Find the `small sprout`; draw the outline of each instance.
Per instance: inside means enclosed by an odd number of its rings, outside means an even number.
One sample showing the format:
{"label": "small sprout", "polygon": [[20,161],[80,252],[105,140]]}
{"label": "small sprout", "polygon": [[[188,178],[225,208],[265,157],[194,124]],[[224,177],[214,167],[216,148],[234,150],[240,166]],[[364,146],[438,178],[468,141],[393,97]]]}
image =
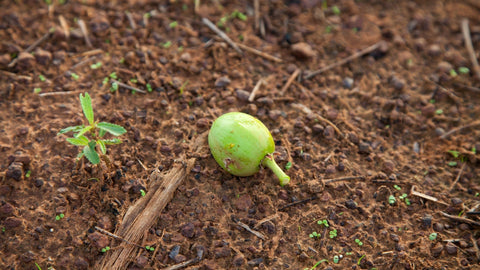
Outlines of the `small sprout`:
{"label": "small sprout", "polygon": [[42,90],[42,89],[38,87],[33,89],[35,90],[33,92],[36,94],[40,93]]}
{"label": "small sprout", "polygon": [[345,255],[348,256],[352,255],[354,253],[352,252],[346,252]]}
{"label": "small sprout", "polygon": [[358,259],[357,264],[358,265],[360,265],[362,260],[366,255],[365,254],[363,255]]}
{"label": "small sprout", "polygon": [[102,82],[102,85],[106,85],[108,83],[109,79],[108,77],[105,77]]}
{"label": "small sprout", "polygon": [[458,75],[456,71],[453,69],[451,69],[450,72],[450,76],[455,77]]}
{"label": "small sprout", "polygon": [[314,231],[315,232],[313,232],[310,234],[309,235],[310,238],[318,238],[322,235],[318,233]]}
{"label": "small sprout", "polygon": [[79,75],[78,75],[75,73],[71,73],[71,76],[74,80],[78,80],[79,79]]}
{"label": "small sprout", "polygon": [[319,220],[318,219],[317,224],[322,225],[326,226],[324,227],[329,227],[329,224],[327,220],[325,219],[323,220]]}
{"label": "small sprout", "polygon": [[436,100],[434,99],[430,99],[429,102],[431,104],[435,104]]}
{"label": "small sprout", "polygon": [[475,146],[471,148],[473,149],[470,151],[474,154],[476,154],[476,147]]}
{"label": "small sprout", "polygon": [[146,193],[142,188],[140,191],[142,197],[143,197],[147,194]]}
{"label": "small sprout", "polygon": [[42,270],[39,264],[35,262],[36,263],[34,263],[38,270]]}
{"label": "small sprout", "polygon": [[117,91],[119,87],[117,82],[113,82],[111,85],[111,89],[110,87],[111,92],[113,92]]}
{"label": "small sprout", "polygon": [[29,178],[31,175],[31,170],[28,170],[25,175],[26,178]]}
{"label": "small sprout", "polygon": [[45,82],[46,80],[45,76],[41,74],[39,75],[38,76],[40,81]]}
{"label": "small sprout", "polygon": [[448,163],[448,166],[453,167],[457,166],[458,163],[456,161],[452,161]]}
{"label": "small sprout", "polygon": [[355,238],[355,243],[356,243],[360,246],[364,245],[363,244],[363,242],[361,242],[361,240],[357,238],[356,240]]}
{"label": "small sprout", "polygon": [[245,21],[247,20],[247,16],[243,13],[238,11],[239,10],[236,10],[232,13],[231,17],[241,19],[239,20]]}
{"label": "small sprout", "polygon": [[470,72],[469,68],[465,67],[459,67],[458,70],[459,73],[462,74],[468,74]]}
{"label": "small sprout", "polygon": [[173,29],[174,28],[178,26],[178,22],[176,21],[174,21],[170,23],[169,26],[169,27]]}
{"label": "small sprout", "polygon": [[74,137],[65,139],[70,143],[76,146],[83,147],[77,156],[78,160],[84,156],[93,164],[100,164],[100,158],[99,153],[108,161],[106,154],[107,150],[106,145],[118,144],[122,142],[118,138],[110,139],[101,139],[105,134],[109,133],[114,136],[119,136],[127,132],[122,126],[106,122],[101,122],[95,121],[91,98],[87,92],[84,97],[81,93],[80,96],[80,101],[83,112],[87,120],[89,125],[70,126],[59,131],[57,135],[69,132],[74,132]]}
{"label": "small sprout", "polygon": [[405,204],[408,206],[412,205],[411,204],[410,200],[407,198],[405,198]]}
{"label": "small sprout", "polygon": [[341,13],[340,8],[339,10],[338,6],[334,5],[334,7],[333,5],[331,9],[333,13],[333,14],[338,15]]}
{"label": "small sprout", "polygon": [[400,192],[401,188],[401,187],[395,184],[393,187],[397,190],[399,190]]}
{"label": "small sprout", "polygon": [[179,89],[180,95],[183,95],[185,87],[188,85],[189,81],[190,80],[188,80],[184,82]]}
{"label": "small sprout", "polygon": [[147,82],[146,87],[148,92],[152,92],[153,90],[150,84],[148,83]]}
{"label": "small sprout", "polygon": [[172,43],[171,41],[168,41],[166,42],[162,45],[164,49],[165,47],[166,49],[170,47],[171,47]]}
{"label": "small sprout", "polygon": [[435,112],[436,115],[440,115],[443,114],[443,109],[437,109]]}
{"label": "small sprout", "polygon": [[391,205],[395,204],[396,200],[395,196],[391,195],[390,195],[388,199],[389,204]]}
{"label": "small sprout", "polygon": [[97,69],[101,67],[102,65],[102,63],[101,62],[97,62],[97,63],[90,65],[90,68],[93,69]]}
{"label": "small sprout", "polygon": [[110,250],[110,248],[111,247],[107,246],[106,247],[101,249],[101,252],[104,253]]}
{"label": "small sprout", "polygon": [[139,82],[138,81],[136,78],[132,78],[131,77],[130,82],[135,83]]}
{"label": "small sprout", "polygon": [[446,151],[454,157],[454,158],[458,158],[460,154],[460,152],[458,151],[452,150],[448,150],[450,151]]}
{"label": "small sprout", "polygon": [[146,12],[148,13],[144,13],[143,18],[146,18],[147,19],[151,17],[151,16],[150,12]]}
{"label": "small sprout", "polygon": [[336,237],[337,237],[337,231],[338,230],[334,229],[333,230],[329,232],[329,237],[332,239]]}
{"label": "small sprout", "polygon": [[[281,187],[288,184],[290,180],[289,176],[285,174],[275,161],[272,154],[275,150],[275,143],[267,127],[259,120],[250,115],[239,112],[232,112],[223,115],[216,119],[212,125],[208,137],[208,143],[212,154],[216,161],[223,169],[232,174],[238,176],[250,176],[256,173],[260,170],[260,166],[264,166],[270,168],[279,179]],[[228,147],[233,144],[233,148]]]}
{"label": "small sprout", "polygon": [[429,239],[432,241],[436,240],[437,236],[437,233],[433,232],[435,233],[431,233],[429,236]]}
{"label": "small sprout", "polygon": [[339,256],[335,255],[333,258],[333,262],[336,264],[340,263],[339,262]]}
{"label": "small sprout", "polygon": [[109,74],[109,77],[112,79],[117,79],[118,78],[116,72],[113,72]]}
{"label": "small sprout", "polygon": [[150,246],[147,245],[145,248],[147,251],[152,251],[152,252],[156,249],[154,247]]}
{"label": "small sprout", "polygon": [[188,10],[188,5],[187,4],[183,4],[182,6],[182,10],[184,11]]}
{"label": "small sprout", "polygon": [[286,163],[285,168],[287,170],[291,169],[292,165],[292,164],[290,161]]}
{"label": "small sprout", "polygon": [[54,218],[58,221],[66,216],[62,213],[58,215]]}
{"label": "small sprout", "polygon": [[398,197],[402,200],[405,199],[407,196],[407,194],[405,193],[400,196]]}
{"label": "small sprout", "polygon": [[123,64],[125,62],[125,58],[122,57],[119,61],[120,64]]}
{"label": "small sprout", "polygon": [[325,31],[327,34],[332,32],[333,27],[331,25],[327,25],[325,29]]}

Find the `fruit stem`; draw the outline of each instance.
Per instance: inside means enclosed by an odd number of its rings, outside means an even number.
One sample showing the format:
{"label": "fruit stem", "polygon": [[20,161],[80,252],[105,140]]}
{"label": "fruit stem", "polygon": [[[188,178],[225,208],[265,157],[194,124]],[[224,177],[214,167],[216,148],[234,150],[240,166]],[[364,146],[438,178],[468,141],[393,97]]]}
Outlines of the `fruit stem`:
{"label": "fruit stem", "polygon": [[274,160],[273,155],[269,154],[267,155],[266,155],[262,162],[262,165],[267,167],[271,169],[274,174],[278,177],[280,181],[280,185],[283,186],[289,183],[290,181],[290,177],[283,172],[283,171]]}

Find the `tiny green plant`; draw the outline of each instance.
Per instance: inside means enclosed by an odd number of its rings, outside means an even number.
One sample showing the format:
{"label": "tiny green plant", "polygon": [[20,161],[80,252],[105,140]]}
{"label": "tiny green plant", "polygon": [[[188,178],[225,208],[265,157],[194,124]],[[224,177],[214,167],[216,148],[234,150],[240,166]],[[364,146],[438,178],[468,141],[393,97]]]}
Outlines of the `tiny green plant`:
{"label": "tiny green plant", "polygon": [[170,23],[169,25],[170,29],[171,27],[172,29],[177,27],[178,26],[178,22],[176,21],[174,21]]}
{"label": "tiny green plant", "polygon": [[313,232],[310,234],[309,235],[310,238],[318,238],[322,235],[321,234],[314,231],[315,232]]}
{"label": "tiny green plant", "polygon": [[470,72],[469,68],[465,67],[459,67],[458,70],[459,73],[462,74],[468,74]]}
{"label": "tiny green plant", "polygon": [[391,205],[395,204],[396,200],[395,196],[394,195],[390,195],[388,199],[389,204]]}
{"label": "tiny green plant", "polygon": [[336,237],[337,237],[337,231],[338,230],[334,229],[333,230],[329,232],[329,237],[332,239]]}
{"label": "tiny green plant", "polygon": [[291,163],[290,161],[286,163],[285,168],[287,170],[291,169],[292,165],[292,161]]}
{"label": "tiny green plant", "polygon": [[450,161],[449,163],[448,161],[448,166],[453,167],[457,166],[459,164],[455,161]]}
{"label": "tiny green plant", "polygon": [[340,8],[339,10],[338,6],[334,5],[336,6],[332,6],[331,11],[332,9],[333,14],[338,15],[341,13]]}
{"label": "tiny green plant", "polygon": [[395,184],[393,187],[397,190],[399,190],[400,192],[401,188],[401,187]]}
{"label": "tiny green plant", "polygon": [[146,87],[148,92],[152,92],[153,91],[152,86],[148,83],[147,82]]}
{"label": "tiny green plant", "polygon": [[313,270],[317,268],[321,263],[326,262],[328,263],[328,260],[327,259],[323,259],[319,261],[314,265],[310,268],[304,268],[304,270]]}
{"label": "tiny green plant", "polygon": [[458,151],[452,150],[448,150],[450,151],[446,151],[454,157],[454,158],[458,158],[460,156],[460,152]]}
{"label": "tiny green plant", "polygon": [[90,65],[90,68],[93,69],[97,69],[101,67],[102,65],[102,63],[101,62],[97,62],[97,63]]}
{"label": "tiny green plant", "polygon": [[435,112],[436,115],[440,115],[443,114],[443,109],[437,109]]}
{"label": "tiny green plant", "polygon": [[78,75],[75,73],[71,73],[71,75],[72,79],[77,80],[79,79],[79,75]]}
{"label": "tiny green plant", "polygon": [[2,233],[4,233],[6,230],[6,228],[4,227],[1,228]]}
{"label": "tiny green plant", "polygon": [[435,233],[431,233],[429,236],[429,240],[434,241],[435,241],[437,237],[437,233],[433,232]]}
{"label": "tiny green plant", "polygon": [[38,76],[40,81],[45,82],[46,80],[45,76],[41,74],[39,75]]}
{"label": "tiny green plant", "polygon": [[40,93],[42,90],[42,89],[38,87],[33,89],[35,90],[33,92],[36,94]]}
{"label": "tiny green plant", "polygon": [[451,69],[450,72],[449,71],[451,77],[456,77],[458,75],[456,71],[453,69]]}
{"label": "tiny green plant", "polygon": [[333,258],[333,262],[336,264],[340,263],[339,262],[339,256],[337,255],[336,254]]}
{"label": "tiny green plant", "polygon": [[146,194],[145,190],[141,189],[140,192],[142,197],[144,197]]}
{"label": "tiny green plant", "polygon": [[364,245],[363,244],[363,243],[360,239],[356,238],[355,240],[355,244],[356,243],[360,246]]}
{"label": "tiny green plant", "polygon": [[101,249],[101,252],[104,253],[110,250],[110,248],[111,247],[107,246],[106,247]]}
{"label": "tiny green plant", "polygon": [[363,255],[358,259],[357,264],[358,265],[360,265],[362,260],[363,260],[363,257],[364,259],[366,255],[365,254]]}
{"label": "tiny green plant", "polygon": [[145,246],[145,248],[148,252],[149,251],[153,252],[155,249],[154,247],[150,246],[146,245],[148,246]]}
{"label": "tiny green plant", "polygon": [[25,175],[26,178],[29,178],[31,175],[31,170],[28,170]]}
{"label": "tiny green plant", "polygon": [[35,262],[36,263],[34,263],[38,270],[42,270],[39,264]]}
{"label": "tiny green plant", "polygon": [[110,89],[110,90],[112,93],[118,90],[119,86],[117,82],[112,82]]}
{"label": "tiny green plant", "polygon": [[[67,127],[67,128],[60,130],[58,134],[63,134],[69,132],[74,132],[74,137],[65,139],[70,143],[83,148],[76,158],[81,159],[84,155],[92,164],[96,164],[100,163],[100,156],[97,150],[97,145],[100,149],[100,154],[106,157],[106,151],[107,153],[106,145],[120,144],[121,140],[117,138],[111,139],[103,139],[107,132],[114,136],[120,136],[127,132],[124,128],[118,125],[106,122],[99,122],[94,120],[94,114],[89,94],[85,92],[85,95],[80,94],[80,102],[85,116],[89,125],[85,126],[84,125]],[[89,134],[89,137],[85,136]]]}
{"label": "tiny green plant", "polygon": [[116,72],[113,72],[109,74],[109,77],[112,79],[117,79],[118,78]]}
{"label": "tiny green plant", "polygon": [[54,218],[57,220],[58,221],[64,218],[66,216],[62,213],[58,215]]}
{"label": "tiny green plant", "polygon": [[326,226],[324,227],[329,227],[329,224],[327,220],[325,219],[321,220],[319,220],[318,219],[317,224],[322,225]]}
{"label": "tiny green plant", "polygon": [[167,48],[171,47],[172,43],[171,41],[166,41],[163,45],[162,44],[163,48],[167,49]]}

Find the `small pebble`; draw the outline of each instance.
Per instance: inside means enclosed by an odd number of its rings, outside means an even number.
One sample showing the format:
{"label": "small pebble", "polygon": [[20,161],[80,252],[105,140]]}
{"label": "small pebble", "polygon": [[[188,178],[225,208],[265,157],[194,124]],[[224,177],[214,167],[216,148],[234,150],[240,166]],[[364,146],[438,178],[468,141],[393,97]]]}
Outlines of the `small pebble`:
{"label": "small pebble", "polygon": [[24,70],[28,70],[32,68],[35,62],[35,57],[31,54],[27,52],[20,52],[17,58],[17,67],[20,69]]}
{"label": "small pebble", "polygon": [[453,66],[449,63],[445,61],[443,61],[439,63],[438,62],[437,69],[439,72],[448,73],[449,73],[451,69],[452,71]]}
{"label": "small pebble", "polygon": [[231,81],[227,76],[223,76],[219,78],[215,81],[215,84],[214,84],[216,88],[223,88],[230,84],[231,82]]}
{"label": "small pebble", "polygon": [[35,51],[35,56],[36,62],[40,64],[41,65],[45,65],[49,64],[52,59],[52,53],[49,52],[40,48],[37,48]]}
{"label": "small pebble", "polygon": [[193,237],[195,233],[194,228],[194,224],[190,222],[182,226],[181,231],[180,231],[182,235],[188,238],[192,238]]}
{"label": "small pebble", "polygon": [[442,243],[439,242],[432,248],[431,252],[432,250],[432,254],[435,258],[436,257],[440,256],[442,252],[444,247],[443,247]]}
{"label": "small pebble", "polygon": [[348,200],[345,202],[345,206],[349,209],[356,209],[358,207],[356,202],[353,200]]}
{"label": "small pebble", "polygon": [[334,174],[336,171],[336,169],[334,165],[330,164],[328,165],[327,166],[325,172],[327,174]]}
{"label": "small pebble", "polygon": [[405,84],[405,82],[404,80],[399,78],[395,76],[392,76],[391,80],[390,78],[390,83],[394,88],[395,90],[400,91],[404,88]]}
{"label": "small pebble", "polygon": [[299,43],[294,44],[291,46],[291,50],[293,55],[299,58],[312,58],[316,56],[316,53],[309,44],[303,42],[299,42]]}
{"label": "small pebble", "polygon": [[432,222],[433,216],[428,214],[425,214],[422,219],[422,226],[425,228],[429,228],[432,224]]}
{"label": "small pebble", "polygon": [[236,91],[236,95],[239,100],[245,102],[247,102],[250,95],[250,92],[246,91],[242,89],[237,89]]}
{"label": "small pebble", "polygon": [[368,143],[364,142],[360,142],[358,147],[359,149],[359,153],[364,154],[368,154],[372,152],[371,146]]}
{"label": "small pebble", "polygon": [[323,134],[326,139],[333,139],[335,131],[334,130],[332,126],[329,125],[324,129]]}
{"label": "small pebble", "polygon": [[445,244],[445,249],[448,254],[451,255],[456,255],[457,251],[457,249],[458,249],[456,245],[451,242],[447,242],[446,246]]}
{"label": "small pebble", "polygon": [[345,77],[342,81],[342,83],[343,87],[348,89],[352,89],[354,84],[354,79],[349,77]]}
{"label": "small pebble", "polygon": [[462,204],[464,202],[459,198],[452,198],[451,201],[454,206]]}
{"label": "small pebble", "polygon": [[11,163],[7,170],[5,175],[7,178],[8,179],[10,178],[16,180],[16,181],[20,181],[22,179],[23,171],[23,164],[19,162],[15,162]]}
{"label": "small pebble", "polygon": [[180,247],[179,245],[175,245],[171,250],[168,256],[169,256],[170,259],[174,260],[174,258],[178,255],[180,251]]}
{"label": "small pebble", "polygon": [[237,267],[239,267],[245,264],[245,258],[243,254],[239,253],[237,253],[233,259],[232,263]]}
{"label": "small pebble", "polygon": [[432,44],[428,47],[427,51],[430,56],[434,57],[439,56],[442,52],[441,47],[437,44]]}

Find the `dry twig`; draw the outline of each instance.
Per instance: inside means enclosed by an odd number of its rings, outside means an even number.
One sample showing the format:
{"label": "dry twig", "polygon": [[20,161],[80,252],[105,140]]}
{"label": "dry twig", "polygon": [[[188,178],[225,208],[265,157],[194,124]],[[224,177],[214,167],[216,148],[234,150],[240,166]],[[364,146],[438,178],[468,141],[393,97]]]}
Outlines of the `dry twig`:
{"label": "dry twig", "polygon": [[271,220],[275,219],[279,217],[278,213],[275,214],[270,216],[269,216],[257,222],[257,224],[253,227],[256,229],[257,229],[264,223]]}
{"label": "dry twig", "polygon": [[472,66],[476,74],[477,79],[480,80],[480,67],[477,59],[475,53],[472,43],[471,36],[470,37],[469,23],[468,19],[464,18],[461,22],[461,26],[465,44],[466,48],[467,49]]}
{"label": "dry twig", "polygon": [[380,41],[360,51],[353,54],[352,55],[332,64],[318,70],[312,72],[305,76],[305,79],[310,79],[324,72],[334,68],[345,64],[355,59],[373,51],[380,47],[384,42],[385,41]]}
{"label": "dry twig", "polygon": [[250,228],[249,226],[237,220],[235,220],[236,224],[240,226],[249,232],[253,234],[263,240],[267,239],[266,238],[263,234]]}
{"label": "dry twig", "polygon": [[365,180],[365,177],[363,176],[350,176],[346,177],[342,177],[331,179],[323,180],[324,184],[327,184],[335,182],[344,181],[361,180]]}
{"label": "dry twig", "polygon": [[264,79],[259,79],[257,83],[250,94],[249,98],[248,99],[249,102],[253,102],[254,99],[256,94],[260,88],[265,82]]}
{"label": "dry twig", "polygon": [[301,204],[314,200],[318,198],[317,196],[314,196],[312,197],[298,201],[291,203],[288,204],[278,209],[281,211],[285,209],[296,205]]}
{"label": "dry twig", "polygon": [[70,28],[67,22],[63,16],[64,15],[59,15],[59,17],[58,18],[61,26],[67,39],[69,39],[70,35]]}
{"label": "dry twig", "polygon": [[126,243],[143,249],[144,247],[137,244],[131,242],[125,239],[107,231],[97,226],[94,228],[102,233],[114,238],[118,240],[120,240],[126,242]]}
{"label": "dry twig", "polygon": [[280,63],[284,61],[280,58],[273,56],[269,54],[256,49],[240,43],[235,43],[237,46],[246,51],[257,55],[269,60]]}
{"label": "dry twig", "polygon": [[125,13],[129,22],[130,26],[133,29],[131,30],[135,30],[136,28],[136,24],[134,19],[133,18],[132,14],[128,11],[125,12]]}
{"label": "dry twig", "polygon": [[81,19],[80,18],[77,22],[84,37],[86,43],[88,47],[93,47],[93,46],[88,35],[88,31],[85,22]]}
{"label": "dry twig", "polygon": [[416,186],[412,185],[410,194],[424,199],[429,200],[433,202],[436,202],[447,206],[449,205],[445,203],[432,196],[422,193],[415,191],[415,187]]}
{"label": "dry twig", "polygon": [[283,88],[281,89],[280,94],[280,95],[284,95],[284,94],[288,88],[289,88],[292,83],[297,77],[300,73],[301,70],[297,68],[292,74],[287,81]]}
{"label": "dry twig", "polygon": [[124,83],[118,81],[113,79],[111,79],[111,81],[118,84],[118,86],[124,87],[124,88],[135,91],[146,94],[147,92],[138,88],[134,87]]}
{"label": "dry twig", "polygon": [[241,55],[243,55],[243,54],[242,50],[238,47],[236,43],[231,40],[227,35],[214,24],[208,19],[204,17],[203,19],[202,17],[202,22],[219,36],[223,39],[231,46]]}
{"label": "dry twig", "polygon": [[451,185],[449,189],[449,192],[452,192],[453,189],[458,182],[461,177],[462,174],[466,165],[466,163],[463,163],[463,164],[455,180]]}
{"label": "dry twig", "polygon": [[441,212],[439,213],[446,217],[459,222],[466,223],[471,225],[478,226],[480,227],[480,222],[479,222],[469,219],[462,217],[457,216],[448,214],[449,213]]}
{"label": "dry twig", "polygon": [[475,122],[465,125],[464,126],[453,129],[445,133],[439,138],[444,139],[445,139],[451,135],[457,132],[459,132],[465,129],[467,129],[475,126],[480,125],[480,121],[475,121]]}
{"label": "dry twig", "polygon": [[[52,32],[50,31],[49,31],[40,38],[37,40],[26,49],[25,48],[24,52],[30,52],[34,49],[40,44],[46,40],[50,37]],[[18,60],[18,57],[17,57],[10,62],[7,67],[11,68],[11,67],[15,66]]]}
{"label": "dry twig", "polygon": [[70,91],[66,92],[52,92],[42,93],[38,94],[38,96],[43,97],[50,96],[61,95],[65,95],[78,94],[82,92],[83,91]]}

